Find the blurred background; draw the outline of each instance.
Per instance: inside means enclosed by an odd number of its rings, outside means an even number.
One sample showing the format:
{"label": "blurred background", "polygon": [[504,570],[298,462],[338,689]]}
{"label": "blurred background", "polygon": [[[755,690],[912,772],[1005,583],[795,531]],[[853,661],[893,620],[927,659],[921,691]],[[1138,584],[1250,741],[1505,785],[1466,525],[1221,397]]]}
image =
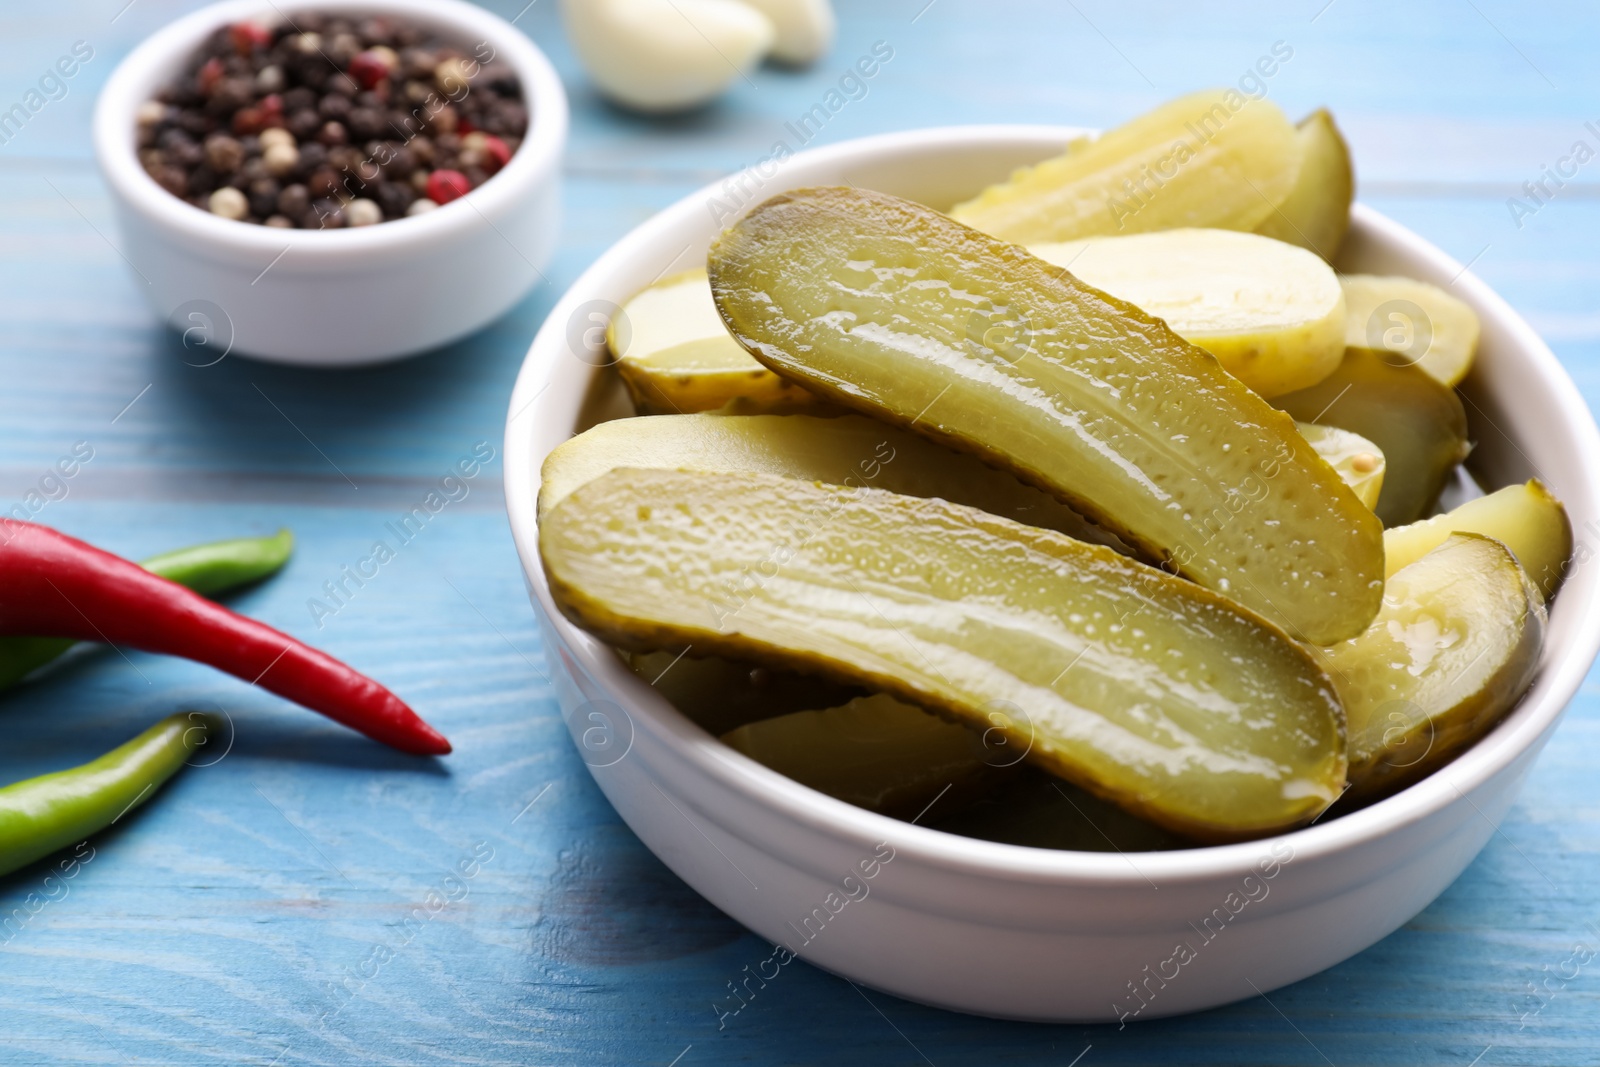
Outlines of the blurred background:
{"label": "blurred background", "polygon": [[[61,0],[0,11],[0,107],[10,106],[76,41],[94,50],[67,90],[0,146],[0,502],[21,501],[56,460],[86,441],[94,456],[36,518],[134,558],[191,542],[294,527],[301,547],[288,572],[235,605],[384,679],[457,742],[457,755],[426,769],[192,664],[105,655],[6,696],[0,707],[0,769],[8,780],[90,758],[183,700],[222,707],[242,726],[227,761],[183,778],[133,826],[112,833],[66,895],[38,906],[38,872],[0,879],[0,912],[29,915],[0,945],[0,1062],[779,1064],[989,1063],[1540,1064],[1600,1062],[1600,838],[1592,788],[1600,689],[1586,686],[1494,841],[1453,887],[1404,929],[1345,964],[1260,1001],[1126,1029],[993,1023],[902,1003],[794,962],[737,1016],[720,1019],[712,1004],[772,950],[681,885],[618,821],[565,738],[503,514],[498,461],[321,630],[305,604],[481,441],[499,450],[512,379],[546,311],[595,256],[662,207],[797,140],[790,127],[877,46],[893,53],[808,142],[810,147],[871,133],[959,123],[1116,124],[1191,89],[1237,83],[1262,55],[1289,50],[1266,94],[1293,118],[1328,106],[1351,143],[1360,198],[1467,263],[1541,331],[1591,404],[1600,396],[1600,162],[1555,182],[1545,172],[1580,141],[1600,150],[1599,9],[1575,3],[1528,6],[1500,0],[1112,3],[1105,0],[843,0],[832,51],[803,71],[762,65],[706,107],[663,119],[629,114],[601,100],[572,53],[555,0],[489,2],[552,57],[572,99],[560,248],[542,283],[508,316],[469,339],[405,363],[359,371],[293,370],[234,358],[201,370],[178,359],[121,255],[88,135],[97,88],[132,45],[197,4],[172,0]],[[394,927],[464,859],[479,860],[468,890],[407,941]]]}

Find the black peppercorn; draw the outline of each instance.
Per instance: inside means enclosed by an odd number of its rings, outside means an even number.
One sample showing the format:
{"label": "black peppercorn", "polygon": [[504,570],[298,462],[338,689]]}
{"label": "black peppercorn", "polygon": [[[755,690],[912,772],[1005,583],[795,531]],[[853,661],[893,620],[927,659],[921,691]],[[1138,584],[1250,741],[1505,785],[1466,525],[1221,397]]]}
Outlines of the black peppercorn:
{"label": "black peppercorn", "polygon": [[527,109],[519,101],[503,100],[495,103],[489,111],[483,128],[488,132],[503,136],[515,136],[520,137],[526,132],[528,121]]}
{"label": "black peppercorn", "polygon": [[393,41],[394,28],[388,20],[380,17],[374,17],[361,20],[357,25],[357,35],[369,45],[391,45]]}
{"label": "black peppercorn", "polygon": [[377,187],[376,198],[386,217],[390,219],[403,217],[411,204],[416,198],[415,192],[403,182],[395,181],[384,181]]}
{"label": "black peppercorn", "polygon": [[353,107],[353,102],[349,97],[335,94],[328,94],[321,99],[318,105],[318,111],[324,120],[343,121],[349,114]]}
{"label": "black peppercorn", "polygon": [[217,172],[207,166],[201,165],[187,172],[186,190],[188,194],[196,196],[207,195],[216,189],[218,185],[218,177]]}
{"label": "black peppercorn", "polygon": [[161,187],[171,194],[181,197],[187,197],[189,176],[187,171],[181,167],[169,164],[160,168],[158,173],[153,176]]}
{"label": "black peppercorn", "polygon": [[323,120],[317,111],[307,108],[292,112],[286,122],[287,129],[295,136],[297,141],[307,141],[313,138],[321,127]]}
{"label": "black peppercorn", "polygon": [[329,156],[327,147],[314,141],[300,146],[300,156],[298,172],[308,175],[328,165]]}
{"label": "black peppercorn", "polygon": [[311,90],[303,86],[298,86],[287,90],[282,95],[283,105],[286,112],[290,113],[304,109],[316,110],[318,102],[316,94]]}
{"label": "black peppercorn", "polygon": [[340,187],[340,175],[334,170],[326,166],[313,173],[306,185],[311,196],[315,198],[325,198],[332,197]]}
{"label": "black peppercorn", "polygon": [[250,183],[247,192],[251,213],[257,216],[265,217],[274,213],[277,209],[280,192],[278,182],[269,177],[254,180]]}
{"label": "black peppercorn", "polygon": [[377,109],[361,107],[353,109],[349,114],[348,127],[351,137],[358,140],[369,140],[380,136],[384,133],[386,126],[383,112]]}
{"label": "black peppercorn", "polygon": [[403,180],[410,177],[417,168],[417,158],[410,148],[403,146],[392,147],[387,162],[383,164],[383,170],[386,177]]}
{"label": "black peppercorn", "polygon": [[337,200],[323,198],[314,201],[307,215],[306,228],[336,229],[345,227],[345,218],[341,206]]}
{"label": "black peppercorn", "polygon": [[276,205],[277,212],[292,220],[302,218],[310,207],[310,198],[306,185],[296,183],[284,187],[279,194]]}
{"label": "black peppercorn", "polygon": [[214,116],[225,116],[253,103],[254,99],[253,78],[227,77],[219,81],[207,101],[206,110]]}
{"label": "black peppercorn", "polygon": [[211,169],[221,173],[230,172],[239,168],[242,164],[246,155],[244,147],[239,140],[225,134],[213,134],[205,140],[204,151],[206,163]]}

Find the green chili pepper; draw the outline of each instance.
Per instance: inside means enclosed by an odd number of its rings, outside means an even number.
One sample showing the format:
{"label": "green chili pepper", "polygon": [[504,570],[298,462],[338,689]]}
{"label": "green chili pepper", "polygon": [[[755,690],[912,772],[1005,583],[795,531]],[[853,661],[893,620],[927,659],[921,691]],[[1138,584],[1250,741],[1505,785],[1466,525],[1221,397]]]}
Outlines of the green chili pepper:
{"label": "green chili pepper", "polygon": [[[157,555],[140,563],[144,569],[208,597],[265,579],[283,567],[294,550],[294,537],[287,528],[272,536],[235,539],[192,546]],[[69,638],[20,637],[0,637],[0,690],[11,687],[32,672],[62,655],[77,642]]]}
{"label": "green chili pepper", "polygon": [[210,596],[264,579],[283,567],[293,551],[294,537],[287,528],[270,537],[244,538],[197,545],[162,554],[140,562],[141,566],[155,574],[185,586],[202,595]]}
{"label": "green chili pepper", "polygon": [[180,769],[194,750],[205,744],[216,724],[210,717],[195,711],[170,715],[134,739],[91,762],[71,769],[26,780],[0,789],[0,875],[10,873],[56,851],[80,841],[120,819],[126,812],[148,800],[158,787]]}

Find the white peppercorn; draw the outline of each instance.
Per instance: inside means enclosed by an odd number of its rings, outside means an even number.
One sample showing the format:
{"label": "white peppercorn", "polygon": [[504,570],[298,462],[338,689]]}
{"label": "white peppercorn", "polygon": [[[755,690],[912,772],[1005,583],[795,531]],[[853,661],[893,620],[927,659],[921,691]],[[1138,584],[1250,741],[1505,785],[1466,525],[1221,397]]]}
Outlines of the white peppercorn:
{"label": "white peppercorn", "polygon": [[300,160],[299,150],[292,144],[273,143],[263,151],[262,159],[269,173],[276,177],[281,178],[289,175],[298,167]]}
{"label": "white peppercorn", "polygon": [[262,131],[258,138],[260,149],[264,152],[275,144],[281,144],[295,146],[296,142],[294,135],[284,128],[272,127]]}
{"label": "white peppercorn", "polygon": [[212,213],[221,217],[237,221],[246,218],[249,213],[249,206],[246,196],[239,190],[232,187],[224,187],[212,193],[209,199],[209,208]]}
{"label": "white peppercorn", "polygon": [[254,85],[257,93],[268,94],[281,92],[286,84],[286,80],[282,68],[275,65],[269,65],[261,69],[256,75]]}
{"label": "white peppercorn", "polygon": [[383,212],[377,203],[369,199],[362,198],[353,200],[345,207],[345,213],[347,226],[354,227],[373,225],[383,221]]}
{"label": "white peppercorn", "polygon": [[441,61],[434,71],[434,81],[439,91],[452,99],[460,99],[469,91],[471,79],[478,73],[478,63],[460,58],[452,58]]}

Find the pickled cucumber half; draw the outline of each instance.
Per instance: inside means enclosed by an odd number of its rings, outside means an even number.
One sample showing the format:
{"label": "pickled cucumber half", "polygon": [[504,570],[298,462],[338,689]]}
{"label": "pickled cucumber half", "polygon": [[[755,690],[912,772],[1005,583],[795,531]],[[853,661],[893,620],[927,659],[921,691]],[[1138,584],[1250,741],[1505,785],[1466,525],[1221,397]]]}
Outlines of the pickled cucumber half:
{"label": "pickled cucumber half", "polygon": [[[1324,426],[1312,423],[1296,423],[1296,428],[1323,460],[1330,464],[1343,480],[1367,507],[1374,508],[1380,496],[1386,467],[1382,451],[1372,442],[1358,434],[1332,426]],[[1391,559],[1387,553],[1389,531],[1385,531],[1386,562]],[[1396,569],[1390,565],[1389,573]]]}
{"label": "pickled cucumber half", "polygon": [[1232,89],[1201,91],[1172,101],[1059,156],[1021,170],[951,210],[952,218],[1004,240],[1026,243],[1069,240],[1101,234],[1128,234],[1194,226],[1250,231],[1261,225],[1294,188],[1302,151],[1293,125],[1276,105],[1262,98],[1253,100]]}
{"label": "pickled cucumber half", "polygon": [[763,363],[825,397],[972,453],[1048,491],[1152,559],[1238,600],[1310,640],[1327,644],[1359,633],[1379,608],[1382,565],[1381,530],[1376,520],[1285,418],[1164,323],[1030,255],[911,202],[873,192],[835,188],[797,191],[769,200],[721,235],[708,260],[714,296],[735,337]]}
{"label": "pickled cucumber half", "polygon": [[979,733],[882,694],[874,694],[834,708],[801,711],[752,723],[724,734],[721,739],[731,747],[770,768],[829,796],[892,817],[915,818],[937,800],[941,810],[951,810],[971,800],[1001,769],[985,759],[986,753]]}
{"label": "pickled cucumber half", "polygon": [[606,331],[607,346],[639,413],[691,413],[718,409],[738,398],[769,411],[803,410],[815,406],[815,398],[755,362],[729,335],[712,301],[705,271],[697,268],[661,280],[632,297],[611,320]]}
{"label": "pickled cucumber half", "polygon": [[1421,369],[1387,353],[1348,348],[1338,369],[1316,386],[1274,398],[1271,403],[1300,421],[1338,427],[1368,438],[1380,448],[1387,466],[1376,512],[1386,527],[1414,522],[1431,509],[1456,466],[1470,453],[1465,411],[1457,394]]}
{"label": "pickled cucumber half", "polygon": [[814,484],[766,475],[618,469],[579,487],[547,513],[539,528],[540,552],[552,595],[564,615],[607,641],[640,649],[681,647],[825,674],[895,696],[1005,737],[1030,760],[1165,826],[1218,839],[1240,838],[1297,825],[1323,810],[1344,784],[1343,716],[1330,682],[1308,653],[1272,624],[1217,594],[1102,548],[937,499]]}
{"label": "pickled cucumber half", "polygon": [[545,460],[537,506],[541,516],[577,487],[614,468],[627,467],[695,470],[710,473],[748,471],[850,486],[871,486],[918,497],[941,497],[1035,526],[1057,530],[1082,540],[1122,547],[1116,538],[1048,495],[965,454],[954,452],[914,433],[856,415],[827,418],[801,415],[689,415],[644,417],[599,425],[559,445]]}
{"label": "pickled cucumber half", "polygon": [[1320,108],[1298,124],[1296,136],[1302,155],[1294,184],[1288,195],[1256,229],[1257,233],[1309,249],[1330,263],[1334,260],[1347,232],[1354,189],[1354,176],[1348,147],[1329,112]]}
{"label": "pickled cucumber half", "polygon": [[1391,276],[1345,275],[1340,278],[1345,294],[1347,317],[1345,344],[1353,348],[1366,348],[1391,354],[1390,362],[1413,362],[1446,386],[1455,386],[1466,377],[1475,358],[1481,327],[1477,315],[1469,305],[1439,287],[1415,279]]}
{"label": "pickled cucumber half", "polygon": [[1498,540],[1510,549],[1548,602],[1564,577],[1573,546],[1571,526],[1562,503],[1537,479],[1524,484],[1508,487],[1467,502],[1442,515],[1385,531],[1386,571],[1391,575],[1428,554],[1455,532],[1477,533]]}
{"label": "pickled cucumber half", "polygon": [[1540,596],[1510,552],[1500,542],[1475,534],[1456,533],[1427,555],[1396,573],[1387,584],[1383,610],[1365,634],[1324,651],[1324,661],[1344,702],[1348,718],[1350,801],[1375,800],[1425,777],[1486,733],[1521,696],[1536,669],[1546,623]]}
{"label": "pickled cucumber half", "polygon": [[1343,291],[1337,275],[1324,261],[1305,249],[1254,234],[1215,229],[1180,229],[1147,234],[1033,245],[1027,250],[1045,261],[1063,267],[1085,283],[1128,302],[1165,321],[1178,335],[1214,354],[1229,372],[1264,397],[1312,386],[1333,371],[1342,359],[1346,322]]}

